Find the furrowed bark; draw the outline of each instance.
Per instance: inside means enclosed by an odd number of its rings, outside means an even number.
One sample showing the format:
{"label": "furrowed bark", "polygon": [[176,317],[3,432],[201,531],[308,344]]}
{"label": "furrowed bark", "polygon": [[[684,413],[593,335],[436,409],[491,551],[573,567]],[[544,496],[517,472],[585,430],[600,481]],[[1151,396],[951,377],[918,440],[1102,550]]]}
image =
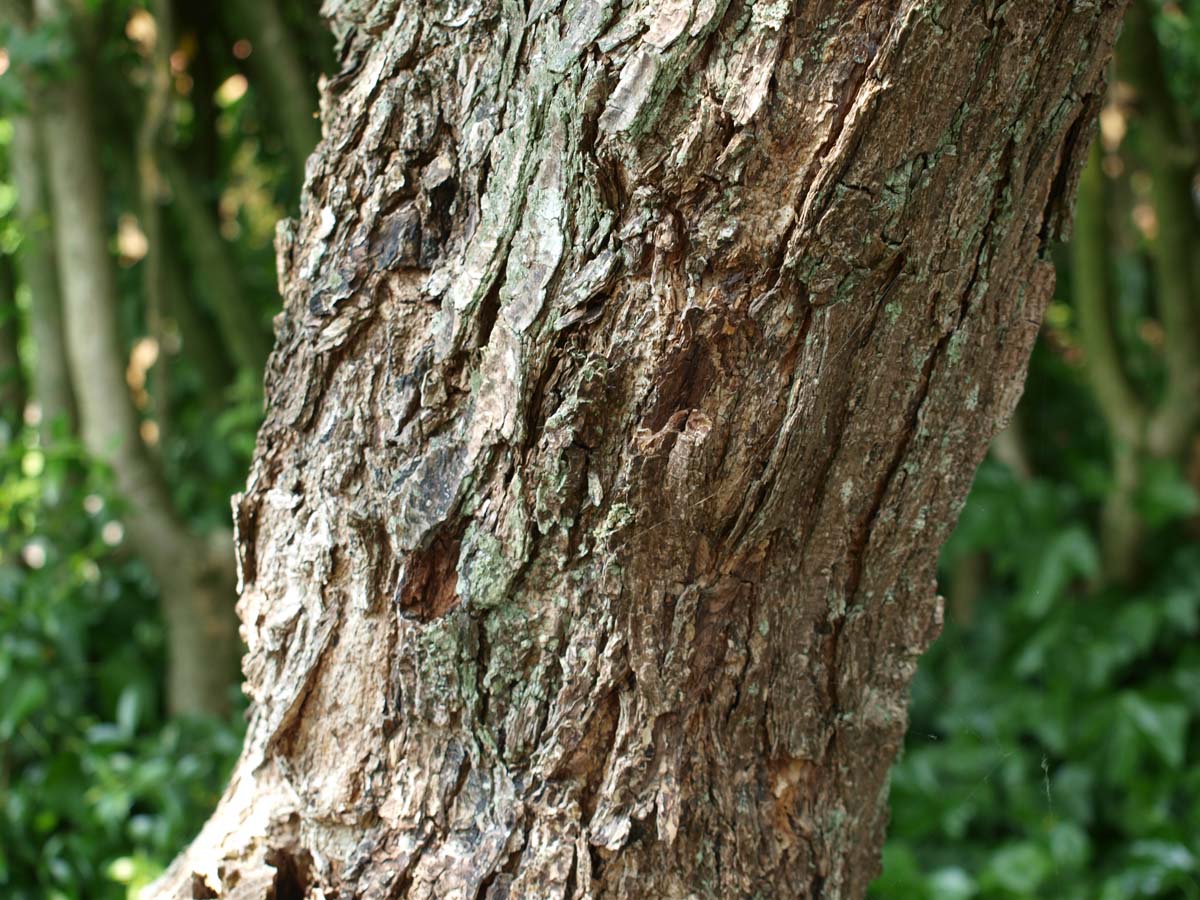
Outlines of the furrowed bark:
{"label": "furrowed bark", "polygon": [[[130,539],[159,585],[167,635],[169,662],[167,693],[171,711],[222,713],[227,707],[227,660],[231,665],[238,646],[231,613],[232,579],[226,549],[188,531],[174,511],[160,471],[139,438],[137,415],[123,377],[125,366],[116,325],[117,298],[114,273],[108,251],[102,177],[82,68],[45,85],[43,123],[62,297],[68,360],[79,405],[83,443],[91,455],[112,467],[118,492],[127,505],[125,522]],[[70,14],[65,0],[37,0],[34,11],[44,22]]]}
{"label": "furrowed bark", "polygon": [[436,4],[326,0],[343,68],[323,89],[324,139],[310,163],[300,220],[279,227],[278,249],[284,308],[267,377],[269,408],[246,493],[236,503],[248,690],[255,704],[244,753],[219,810],[149,897],[564,898],[861,897],[878,869],[889,767],[903,739],[908,682],[941,621],[933,565],[989,440],[1011,411],[1054,274],[1045,252],[1063,229],[1101,95],[1121,3],[827,2],[797,5],[730,2]]}

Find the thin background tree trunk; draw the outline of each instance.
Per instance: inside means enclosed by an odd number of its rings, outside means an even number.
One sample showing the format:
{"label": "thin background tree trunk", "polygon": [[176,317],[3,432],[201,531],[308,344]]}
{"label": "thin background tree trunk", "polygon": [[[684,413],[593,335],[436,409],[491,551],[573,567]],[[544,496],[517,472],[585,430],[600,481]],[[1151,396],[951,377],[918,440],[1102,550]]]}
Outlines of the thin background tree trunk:
{"label": "thin background tree trunk", "polygon": [[197,270],[203,273],[204,295],[217,322],[228,353],[240,367],[257,374],[262,371],[270,349],[270,330],[259,322],[253,303],[248,302],[230,249],[221,238],[214,213],[206,205],[193,173],[188,171],[179,159],[166,153],[162,161],[164,175],[169,182],[173,197],[172,208],[179,232],[186,240],[187,252]]}
{"label": "thin background tree trunk", "polygon": [[[138,418],[124,380],[125,362],[117,329],[117,294],[112,260],[109,255],[103,184],[82,60],[78,60],[70,75],[45,84],[43,124],[63,306],[67,354],[80,411],[82,439],[90,454],[112,467],[116,486],[126,505],[125,523],[132,542],[159,586],[167,634],[169,664],[167,694],[171,711],[221,713],[227,709],[228,676],[239,645],[230,609],[234,585],[226,549],[190,532],[175,512],[161,472],[139,438]],[[41,22],[71,22],[72,7],[68,0],[36,0],[34,9]]]}
{"label": "thin background tree trunk", "polygon": [[1109,581],[1128,585],[1136,580],[1148,527],[1137,507],[1146,465],[1155,460],[1175,462],[1186,470],[1196,454],[1197,427],[1200,422],[1200,268],[1194,253],[1200,242],[1200,220],[1192,196],[1193,153],[1180,129],[1152,26],[1153,7],[1149,0],[1139,0],[1131,4],[1118,54],[1123,81],[1134,88],[1142,133],[1132,143],[1131,160],[1149,172],[1156,232],[1149,241],[1157,309],[1164,333],[1165,384],[1160,397],[1135,382],[1126,370],[1116,324],[1119,292],[1109,253],[1111,223],[1116,217],[1102,167],[1101,147],[1096,142],[1081,181],[1076,209],[1076,235],[1071,245],[1072,277],[1086,372],[1112,438],[1113,485],[1105,501],[1101,524],[1105,575]]}
{"label": "thin background tree trunk", "polygon": [[151,0],[148,8],[155,22],[155,38],[147,60],[145,106],[137,135],[136,156],[142,230],[147,238],[147,251],[142,261],[142,287],[145,300],[147,328],[158,349],[158,357],[153,369],[153,411],[157,424],[164,434],[170,431],[171,362],[166,339],[166,322],[169,308],[173,305],[170,295],[171,283],[165,264],[167,235],[163,208],[168,198],[167,186],[160,161],[170,128],[174,90],[170,59],[174,46],[174,29],[170,0]]}
{"label": "thin background tree trunk", "polygon": [[255,706],[244,753],[220,809],[150,896],[425,898],[861,897],[879,868],[888,770],[904,735],[908,681],[941,622],[933,566],[989,440],[1011,412],[1053,276],[1046,250],[1061,234],[1090,136],[1121,2],[729,2],[432,4],[327,0],[343,69],[323,90],[325,137],[310,165],[300,220],[281,225],[278,246],[284,309],[267,378],[269,408],[246,493],[237,502],[247,685]]}
{"label": "thin background tree trunk", "polygon": [[314,87],[306,78],[294,41],[289,32],[277,0],[257,0],[237,7],[231,23],[235,28],[244,27],[254,49],[250,58],[251,67],[263,84],[270,108],[264,111],[277,122],[298,177],[303,176],[307,159],[320,137],[320,129],[314,116],[316,104]]}
{"label": "thin background tree trunk", "polygon": [[1164,395],[1154,410],[1147,431],[1147,447],[1157,458],[1178,460],[1190,453],[1200,421],[1200,262],[1195,254],[1200,242],[1200,219],[1193,197],[1194,150],[1182,130],[1167,81],[1152,18],[1155,6],[1147,0],[1138,0],[1130,6],[1124,41],[1121,74],[1134,88],[1144,133],[1136,156],[1151,176],[1150,198],[1154,208],[1157,232],[1150,244],[1159,316],[1163,327],[1167,380]]}
{"label": "thin background tree trunk", "polygon": [[0,258],[0,336],[0,451],[6,450],[15,440],[21,428],[27,397],[18,348],[19,333],[15,299],[16,280],[11,258]]}
{"label": "thin background tree trunk", "polygon": [[[10,148],[10,159],[22,232],[22,242],[19,255],[21,277],[30,292],[29,326],[36,353],[33,369],[32,392],[39,409],[42,441],[45,446],[52,441],[55,422],[65,424],[68,432],[74,431],[76,421],[75,401],[69,375],[63,329],[60,291],[53,247],[53,230],[46,197],[43,147],[38,96],[28,96],[29,110],[23,115],[13,117],[13,138]],[[15,0],[6,0],[0,8],[7,22],[25,24],[28,14]]]}

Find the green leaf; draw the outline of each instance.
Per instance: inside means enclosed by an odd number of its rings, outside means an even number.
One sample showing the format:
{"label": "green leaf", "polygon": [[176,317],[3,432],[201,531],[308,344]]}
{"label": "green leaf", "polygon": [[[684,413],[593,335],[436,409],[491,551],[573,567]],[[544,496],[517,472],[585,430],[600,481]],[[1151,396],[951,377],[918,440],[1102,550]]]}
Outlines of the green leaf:
{"label": "green leaf", "polygon": [[1121,702],[1122,709],[1163,762],[1174,769],[1183,764],[1188,720],[1188,710],[1181,704],[1153,701],[1134,692],[1127,692],[1122,695]]}
{"label": "green leaf", "polygon": [[1170,460],[1150,460],[1144,464],[1141,486],[1137,499],[1139,512],[1151,527],[1159,527],[1178,520],[1194,516],[1200,511],[1200,496],[1189,482],[1178,464]]}
{"label": "green leaf", "polygon": [[933,896],[939,900],[968,900],[977,894],[977,886],[975,882],[966,871],[958,867],[950,867],[933,872],[929,880],[929,885]]}
{"label": "green leaf", "polygon": [[1099,555],[1093,538],[1083,526],[1073,526],[1061,532],[1051,539],[1033,563],[1031,572],[1017,600],[1018,609],[1033,618],[1042,618],[1060,598],[1064,589],[1076,578],[1093,579],[1099,572]]}
{"label": "green leaf", "polygon": [[132,737],[135,732],[138,723],[140,703],[139,693],[135,686],[130,685],[121,692],[117,706],[117,727],[124,738]]}
{"label": "green leaf", "polygon": [[0,740],[10,740],[17,727],[21,725],[34,710],[43,704],[48,695],[47,685],[43,679],[37,676],[30,676],[23,679],[18,685],[6,705],[3,713],[0,717]]}
{"label": "green leaf", "polygon": [[882,866],[882,874],[872,885],[872,895],[881,898],[904,898],[904,900],[927,900],[930,896],[925,884],[924,877],[911,849],[901,844],[891,843],[884,847]]}
{"label": "green leaf", "polygon": [[1057,866],[1074,869],[1083,867],[1087,863],[1090,852],[1090,843],[1087,833],[1073,821],[1057,822],[1051,829],[1049,835],[1049,844],[1050,852]]}
{"label": "green leaf", "polygon": [[998,888],[1020,897],[1032,896],[1052,871],[1052,861],[1042,848],[1031,842],[1020,842],[1004,846],[994,854],[980,879],[980,885],[989,888]]}

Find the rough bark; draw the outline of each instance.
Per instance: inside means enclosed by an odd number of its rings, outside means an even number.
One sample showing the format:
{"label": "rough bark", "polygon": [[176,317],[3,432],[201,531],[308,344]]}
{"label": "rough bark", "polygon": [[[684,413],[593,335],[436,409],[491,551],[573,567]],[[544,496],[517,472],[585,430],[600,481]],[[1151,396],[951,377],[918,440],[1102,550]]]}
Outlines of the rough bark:
{"label": "rough bark", "polygon": [[[103,183],[83,67],[76,66],[68,76],[45,84],[43,125],[63,307],[67,356],[80,412],[82,441],[90,454],[111,467],[118,492],[126,504],[125,522],[130,539],[158,583],[166,626],[169,661],[167,692],[171,711],[221,713],[227,708],[228,672],[239,646],[231,612],[233,580],[227,549],[190,532],[174,511],[160,471],[139,438],[138,419],[124,379],[125,363],[117,330],[117,298],[113,263],[108,252]],[[70,15],[68,0],[35,0],[35,13],[43,22]]]}
{"label": "rough bark", "polygon": [[861,897],[878,869],[888,770],[904,734],[907,690],[918,657],[940,628],[933,565],[989,439],[1011,411],[1054,274],[1045,252],[1064,227],[1120,15],[1120,2],[691,2],[445,3],[327,0],[343,68],[323,89],[324,139],[310,163],[301,217],[278,231],[282,311],[267,379],[269,407],[246,492],[236,502],[248,692],[255,703],[244,753],[221,807],[151,897],[564,898]]}

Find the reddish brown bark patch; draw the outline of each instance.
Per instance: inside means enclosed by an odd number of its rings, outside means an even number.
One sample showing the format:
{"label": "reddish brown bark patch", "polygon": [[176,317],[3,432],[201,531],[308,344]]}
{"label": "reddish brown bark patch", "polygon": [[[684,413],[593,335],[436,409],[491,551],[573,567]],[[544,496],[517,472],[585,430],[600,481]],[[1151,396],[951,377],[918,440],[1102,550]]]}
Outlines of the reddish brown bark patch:
{"label": "reddish brown bark patch", "polygon": [[426,622],[439,618],[458,606],[460,599],[457,589],[457,574],[456,567],[460,549],[460,541],[440,533],[426,548],[415,551],[410,557],[399,590],[399,605],[401,614],[408,618]]}

